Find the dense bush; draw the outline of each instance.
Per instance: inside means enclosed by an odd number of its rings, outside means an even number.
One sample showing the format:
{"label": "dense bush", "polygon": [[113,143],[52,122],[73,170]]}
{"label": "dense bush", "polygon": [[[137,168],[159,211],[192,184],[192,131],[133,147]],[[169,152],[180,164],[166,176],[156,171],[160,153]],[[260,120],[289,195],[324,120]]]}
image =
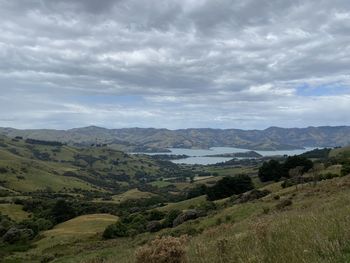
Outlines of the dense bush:
{"label": "dense bush", "polygon": [[60,142],[56,141],[48,141],[32,139],[29,138],[25,140],[26,143],[33,144],[41,145],[56,146],[63,146],[64,144]]}
{"label": "dense bush", "polygon": [[289,171],[297,167],[302,167],[301,172],[302,174],[306,172],[312,168],[313,166],[313,162],[304,157],[298,156],[291,156],[286,159],[284,163],[280,163],[279,161],[275,160],[271,160],[267,162],[264,162],[262,166],[259,168],[258,175],[260,179],[262,182],[271,181],[279,181],[281,177],[289,178]]}
{"label": "dense bush", "polygon": [[291,156],[287,158],[283,165],[283,168],[285,172],[284,177],[288,177],[288,174],[289,170],[290,170],[297,167],[302,167],[302,171],[300,172],[304,173],[311,169],[313,166],[313,162],[305,157],[297,156]]}
{"label": "dense bush", "polygon": [[24,228],[25,229],[21,229],[16,227],[11,227],[2,237],[3,241],[10,244],[13,244],[17,242],[23,242],[27,241],[31,239],[35,236],[34,232],[30,229]]}
{"label": "dense bush", "polygon": [[63,222],[75,217],[76,216],[76,212],[72,205],[66,201],[62,199],[59,199],[55,204],[52,209],[51,212],[51,216],[53,220],[56,224],[59,223]]}
{"label": "dense bush", "polygon": [[157,210],[152,210],[150,211],[145,213],[146,219],[149,221],[160,220],[164,218],[166,214],[164,212]]}
{"label": "dense bush", "polygon": [[276,205],[276,208],[279,210],[281,210],[287,207],[292,205],[293,202],[289,199],[286,199],[282,201]]}
{"label": "dense bush", "polygon": [[205,195],[207,191],[207,186],[203,184],[190,189],[187,194],[187,199],[189,199],[203,195]]}
{"label": "dense bush", "polygon": [[118,222],[108,226],[103,233],[103,237],[106,239],[110,239],[118,237],[125,237],[129,235],[128,229],[126,225],[121,222],[118,221]]}
{"label": "dense bush", "polygon": [[250,190],[254,188],[252,181],[250,177],[246,175],[239,175],[241,176],[229,177],[225,177],[217,182],[214,186],[210,187],[208,187],[207,192],[207,199],[212,201],[215,200],[225,198],[231,196],[235,194],[240,194]]}
{"label": "dense bush", "polygon": [[19,223],[19,226],[22,228],[27,228],[32,230],[35,235],[36,235],[41,231],[47,230],[52,228],[53,227],[53,223],[49,220],[43,218],[40,218],[36,219],[26,219]]}
{"label": "dense bush", "polygon": [[171,227],[173,226],[173,222],[178,216],[179,215],[182,213],[180,210],[174,209],[175,210],[170,210],[165,217],[164,221],[163,223],[164,227]]}
{"label": "dense bush", "polygon": [[346,175],[350,174],[350,163],[346,163],[342,165],[341,174],[342,176],[346,176]]}
{"label": "dense bush", "polygon": [[330,152],[332,149],[330,148],[321,148],[323,149],[316,148],[316,149],[306,152],[300,155],[301,156],[307,158],[315,158],[324,159],[328,158],[328,156]]}
{"label": "dense bush", "polygon": [[4,167],[0,167],[0,172],[1,174],[8,173],[8,169]]}
{"label": "dense bush", "polygon": [[271,160],[267,162],[264,162],[263,164],[258,171],[258,175],[260,179],[262,182],[271,181],[277,181],[284,175],[284,171],[283,166],[279,161],[275,160]]}

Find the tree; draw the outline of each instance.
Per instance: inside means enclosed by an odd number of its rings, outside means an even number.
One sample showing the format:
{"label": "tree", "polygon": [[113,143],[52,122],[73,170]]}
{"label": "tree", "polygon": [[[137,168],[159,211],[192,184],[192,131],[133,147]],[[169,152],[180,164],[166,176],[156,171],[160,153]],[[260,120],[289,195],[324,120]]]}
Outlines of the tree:
{"label": "tree", "polygon": [[254,188],[252,181],[250,177],[246,175],[241,175],[239,176],[229,177],[225,177],[217,182],[214,186],[208,188],[207,191],[207,199],[211,201],[220,199],[225,198],[231,196],[235,194],[240,194],[248,191]]}
{"label": "tree", "polygon": [[179,215],[181,214],[181,211],[176,209],[172,210],[170,210],[167,215],[166,215],[163,223],[164,227],[172,227],[173,223],[173,222],[178,216]]}
{"label": "tree", "polygon": [[283,165],[283,167],[286,173],[288,174],[289,170],[290,170],[297,167],[302,167],[301,172],[302,174],[306,172],[312,168],[313,166],[313,162],[305,157],[297,156],[289,156],[286,160]]}
{"label": "tree", "polygon": [[75,217],[76,214],[74,209],[71,205],[71,204],[62,199],[58,200],[52,209],[51,214],[53,218],[53,219],[56,223],[60,223]]}
{"label": "tree", "polygon": [[258,175],[260,179],[262,182],[273,181],[278,181],[285,173],[285,172],[282,165],[276,160],[271,160],[267,162],[264,162],[262,166],[259,168]]}
{"label": "tree", "polygon": [[258,174],[259,177],[262,182],[271,181],[278,181],[280,178],[285,177],[289,179],[290,175],[289,171],[295,168],[299,167],[301,167],[301,169],[298,168],[298,172],[300,172],[300,176],[311,169],[313,166],[313,162],[304,157],[298,156],[289,156],[283,164],[280,163],[276,160],[271,160],[267,162],[264,162],[262,166],[260,168]]}
{"label": "tree", "polygon": [[350,174],[350,163],[346,163],[342,165],[341,174],[341,176],[345,176],[349,174]]}
{"label": "tree", "polygon": [[110,239],[118,237],[123,237],[128,236],[128,229],[126,225],[119,221],[114,224],[108,226],[105,230],[103,234],[103,237],[106,239]]}

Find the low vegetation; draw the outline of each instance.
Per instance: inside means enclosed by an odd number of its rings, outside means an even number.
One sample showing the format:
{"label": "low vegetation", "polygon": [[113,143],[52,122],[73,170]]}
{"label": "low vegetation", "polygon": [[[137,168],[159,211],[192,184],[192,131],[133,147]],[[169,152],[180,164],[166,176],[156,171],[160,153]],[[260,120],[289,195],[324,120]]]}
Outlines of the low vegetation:
{"label": "low vegetation", "polygon": [[1,139],[0,158],[0,260],[5,263],[26,262],[69,262],[73,263],[110,262],[169,262],[174,263],[199,262],[349,262],[350,222],[347,215],[350,211],[350,160],[346,149],[317,149],[300,156],[265,158],[243,161],[238,164],[236,160],[214,165],[204,166],[176,165],[164,160],[157,160],[143,156],[130,156],[101,145],[78,148],[60,143],[37,140],[25,140],[19,137],[12,140],[5,137]]}

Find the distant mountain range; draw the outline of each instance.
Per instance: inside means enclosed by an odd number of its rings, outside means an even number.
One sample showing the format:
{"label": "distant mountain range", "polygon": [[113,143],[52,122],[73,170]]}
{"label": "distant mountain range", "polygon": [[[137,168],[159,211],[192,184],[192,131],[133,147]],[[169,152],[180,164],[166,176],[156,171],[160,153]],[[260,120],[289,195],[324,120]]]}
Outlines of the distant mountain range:
{"label": "distant mountain range", "polygon": [[53,141],[58,141],[73,145],[107,144],[113,148],[126,151],[143,152],[149,152],[166,151],[166,148],[196,148],[225,147],[233,147],[256,150],[281,150],[296,149],[306,147],[321,147],[344,146],[350,145],[350,126],[337,126],[333,127],[329,126],[300,128],[286,128],[272,127],[262,130],[221,129],[201,128],[181,129],[175,130],[148,128],[133,128],[109,129],[93,126],[64,130],[43,129],[23,130],[8,128],[0,128],[0,133],[10,137],[20,136],[24,138],[28,138]]}

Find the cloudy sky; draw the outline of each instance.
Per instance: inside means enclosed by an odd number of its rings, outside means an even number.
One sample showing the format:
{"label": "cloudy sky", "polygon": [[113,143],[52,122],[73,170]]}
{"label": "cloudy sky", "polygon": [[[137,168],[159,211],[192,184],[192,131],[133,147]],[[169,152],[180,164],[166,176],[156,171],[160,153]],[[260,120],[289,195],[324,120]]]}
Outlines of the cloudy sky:
{"label": "cloudy sky", "polygon": [[172,129],[194,127],[261,129],[271,126],[296,127],[327,125],[350,125],[350,1],[346,0],[243,0],[94,0],[0,0],[0,126],[23,128],[67,128],[95,125],[111,128],[128,127],[164,127]]}

